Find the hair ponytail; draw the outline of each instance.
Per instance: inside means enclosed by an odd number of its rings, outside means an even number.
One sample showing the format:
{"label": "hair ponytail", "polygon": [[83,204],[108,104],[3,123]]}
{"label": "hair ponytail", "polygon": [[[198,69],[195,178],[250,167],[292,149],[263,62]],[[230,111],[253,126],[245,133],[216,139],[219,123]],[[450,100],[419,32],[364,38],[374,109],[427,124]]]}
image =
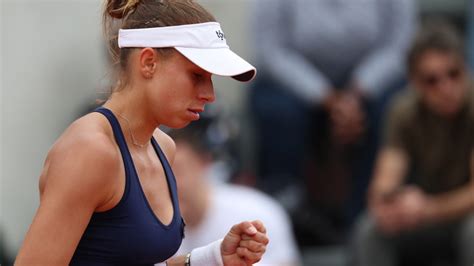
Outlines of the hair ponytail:
{"label": "hair ponytail", "polygon": [[105,14],[103,15],[108,15],[116,19],[122,19],[132,12],[140,2],[140,0],[107,0],[106,3]]}
{"label": "hair ponytail", "polygon": [[109,43],[108,45],[110,54],[114,63],[118,63],[119,59],[119,49],[117,43],[117,31],[123,23],[116,23],[120,20],[124,20],[128,16],[135,11],[141,0],[105,0],[104,10],[103,15],[103,29],[104,35],[106,39]]}

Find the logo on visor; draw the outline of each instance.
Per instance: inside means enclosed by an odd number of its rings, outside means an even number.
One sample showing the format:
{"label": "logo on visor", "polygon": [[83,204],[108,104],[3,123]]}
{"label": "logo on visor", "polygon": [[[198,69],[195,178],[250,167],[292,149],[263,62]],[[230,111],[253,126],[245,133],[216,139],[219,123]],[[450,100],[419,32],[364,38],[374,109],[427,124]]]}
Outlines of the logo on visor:
{"label": "logo on visor", "polygon": [[216,31],[217,37],[222,40],[224,40],[225,36],[223,32],[221,30],[217,30],[219,31]]}

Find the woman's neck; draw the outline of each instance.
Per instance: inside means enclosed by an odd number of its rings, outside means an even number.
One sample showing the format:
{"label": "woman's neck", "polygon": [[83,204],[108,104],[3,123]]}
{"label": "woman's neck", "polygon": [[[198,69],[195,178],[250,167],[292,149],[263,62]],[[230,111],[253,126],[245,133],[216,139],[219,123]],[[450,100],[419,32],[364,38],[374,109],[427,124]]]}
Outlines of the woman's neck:
{"label": "woman's neck", "polygon": [[110,109],[118,119],[126,137],[128,143],[132,143],[138,147],[145,147],[150,144],[150,140],[155,130],[159,125],[153,118],[153,117],[147,108],[147,104],[139,94],[130,89],[125,89],[118,92],[113,93],[104,105],[104,107]]}

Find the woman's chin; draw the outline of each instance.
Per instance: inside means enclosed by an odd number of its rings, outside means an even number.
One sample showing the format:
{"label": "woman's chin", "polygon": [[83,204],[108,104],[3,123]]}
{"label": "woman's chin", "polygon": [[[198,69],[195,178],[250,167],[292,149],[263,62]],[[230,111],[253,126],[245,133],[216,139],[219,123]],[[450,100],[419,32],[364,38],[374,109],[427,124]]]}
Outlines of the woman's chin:
{"label": "woman's chin", "polygon": [[180,129],[185,127],[191,123],[193,121],[189,121],[190,120],[186,121],[183,121],[175,123],[165,124],[163,125],[165,126],[172,129]]}

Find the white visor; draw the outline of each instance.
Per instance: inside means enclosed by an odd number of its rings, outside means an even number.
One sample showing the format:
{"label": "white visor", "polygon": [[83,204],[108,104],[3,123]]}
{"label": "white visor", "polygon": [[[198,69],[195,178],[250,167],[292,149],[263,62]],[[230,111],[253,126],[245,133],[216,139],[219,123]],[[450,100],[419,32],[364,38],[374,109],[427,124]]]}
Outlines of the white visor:
{"label": "white visor", "polygon": [[119,29],[118,44],[120,48],[131,47],[149,47],[158,48],[173,47],[184,56],[198,66],[206,71],[216,75],[225,76],[230,76],[239,81],[250,81],[256,76],[256,68],[239,56],[230,50],[226,42],[225,36],[218,22],[207,22],[207,23],[191,24],[175,26],[149,28],[131,29]]}

